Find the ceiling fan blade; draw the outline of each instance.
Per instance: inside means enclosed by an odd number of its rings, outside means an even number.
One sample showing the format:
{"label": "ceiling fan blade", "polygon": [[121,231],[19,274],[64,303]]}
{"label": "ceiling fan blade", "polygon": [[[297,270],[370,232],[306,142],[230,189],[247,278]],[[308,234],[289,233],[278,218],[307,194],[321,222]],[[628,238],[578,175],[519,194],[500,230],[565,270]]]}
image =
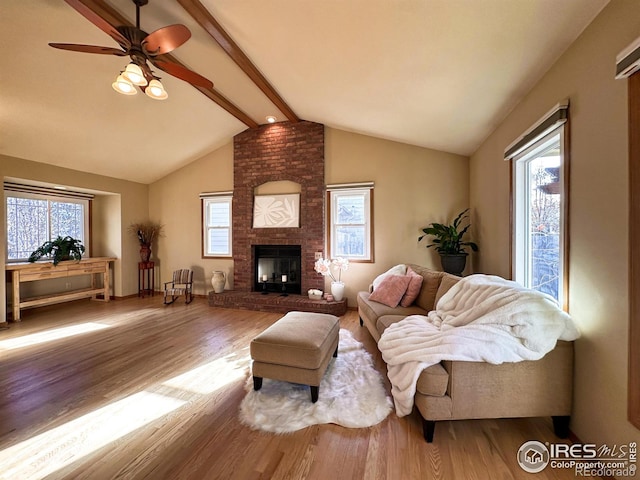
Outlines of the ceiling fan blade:
{"label": "ceiling fan blade", "polygon": [[142,41],[142,45],[146,53],[152,56],[170,52],[182,45],[191,37],[191,33],[186,26],[179,24],[175,24],[161,28],[151,33]]}
{"label": "ceiling fan blade", "polygon": [[49,46],[60,49],[65,50],[88,53],[103,54],[108,54],[120,56],[125,56],[128,54],[121,50],[115,48],[109,47],[98,46],[90,45],[72,44],[60,43],[49,43]]}
{"label": "ceiling fan blade", "polygon": [[150,61],[158,68],[172,75],[193,85],[209,89],[213,89],[213,83],[206,78],[188,69],[174,63],[155,58],[151,58]]}
{"label": "ceiling fan blade", "polygon": [[100,4],[93,5],[97,2],[93,2],[85,0],[65,0],[67,4],[68,4],[93,24],[113,38],[123,49],[128,50],[131,46],[130,41],[123,36],[115,27],[101,16],[99,12]]}

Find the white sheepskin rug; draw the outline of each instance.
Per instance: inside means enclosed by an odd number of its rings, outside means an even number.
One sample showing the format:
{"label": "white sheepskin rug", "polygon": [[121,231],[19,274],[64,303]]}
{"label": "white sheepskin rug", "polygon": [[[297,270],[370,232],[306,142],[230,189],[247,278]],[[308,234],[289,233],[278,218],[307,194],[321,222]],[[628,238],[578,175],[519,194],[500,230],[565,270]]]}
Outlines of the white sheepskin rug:
{"label": "white sheepskin rug", "polygon": [[312,425],[331,423],[351,428],[360,428],[372,426],[384,420],[392,410],[393,404],[384,387],[381,375],[374,368],[372,359],[361,343],[354,339],[349,330],[341,329],[338,352],[338,356],[332,359],[321,382],[318,401],[314,404],[311,400],[310,387],[264,378],[262,388],[255,392],[251,375],[246,385],[247,393],[240,406],[240,420],[251,428],[278,433],[292,432]]}

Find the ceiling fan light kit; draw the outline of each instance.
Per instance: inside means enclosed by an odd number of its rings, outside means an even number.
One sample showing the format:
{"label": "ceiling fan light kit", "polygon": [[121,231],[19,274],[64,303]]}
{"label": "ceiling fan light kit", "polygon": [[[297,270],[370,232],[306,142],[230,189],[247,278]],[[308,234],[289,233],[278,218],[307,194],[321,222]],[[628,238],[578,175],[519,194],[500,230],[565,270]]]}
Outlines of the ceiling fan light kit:
{"label": "ceiling fan light kit", "polygon": [[94,24],[111,36],[120,46],[122,51],[115,48],[76,44],[48,43],[54,48],[79,52],[123,56],[130,55],[131,61],[112,84],[113,89],[119,93],[126,95],[136,95],[136,85],[149,97],[158,100],[168,99],[168,94],[149,66],[148,62],[158,69],[195,86],[212,90],[213,85],[211,81],[167,58],[157,58],[164,54],[169,53],[183,44],[190,38],[191,34],[187,26],[176,24],[160,28],[149,34],[140,29],[140,7],[147,4],[149,0],[132,0],[136,7],[136,27],[126,25],[114,26],[100,18],[96,19],[93,15],[87,16],[84,10],[78,9],[72,2],[68,2]]}
{"label": "ceiling fan light kit", "polygon": [[133,84],[120,73],[117,78],[112,84],[113,89],[117,92],[126,95],[135,95],[137,92]]}
{"label": "ceiling fan light kit", "polygon": [[145,89],[145,94],[151,98],[158,100],[163,100],[168,98],[168,94],[159,80],[154,79],[149,82],[149,85]]}
{"label": "ceiling fan light kit", "polygon": [[146,86],[148,83],[140,67],[133,62],[128,64],[125,70],[122,75],[134,85],[141,86]]}

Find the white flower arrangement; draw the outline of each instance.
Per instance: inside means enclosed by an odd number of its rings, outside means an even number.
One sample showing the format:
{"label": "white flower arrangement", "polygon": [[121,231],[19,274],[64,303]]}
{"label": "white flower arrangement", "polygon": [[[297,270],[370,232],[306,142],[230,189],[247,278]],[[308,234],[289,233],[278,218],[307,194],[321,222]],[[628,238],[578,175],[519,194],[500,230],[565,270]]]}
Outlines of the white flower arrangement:
{"label": "white flower arrangement", "polygon": [[[342,271],[346,271],[349,266],[349,260],[341,257],[338,257],[332,260],[319,258],[315,263],[315,271],[325,276],[329,276],[333,282],[341,282],[341,277]],[[332,265],[338,273],[337,280],[331,270],[331,269]]]}

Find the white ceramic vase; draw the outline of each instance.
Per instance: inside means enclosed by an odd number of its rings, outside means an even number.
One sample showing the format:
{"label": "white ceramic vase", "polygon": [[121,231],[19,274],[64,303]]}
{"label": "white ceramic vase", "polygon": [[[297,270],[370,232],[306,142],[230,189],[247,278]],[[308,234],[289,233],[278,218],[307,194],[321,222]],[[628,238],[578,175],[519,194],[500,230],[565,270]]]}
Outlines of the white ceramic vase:
{"label": "white ceramic vase", "polygon": [[344,295],[344,290],[345,286],[343,282],[332,282],[331,285],[331,293],[334,298],[335,301],[340,301],[343,299]]}
{"label": "white ceramic vase", "polygon": [[214,271],[212,275],[211,281],[213,289],[214,289],[214,293],[223,293],[226,282],[226,278],[224,272],[220,271]]}

